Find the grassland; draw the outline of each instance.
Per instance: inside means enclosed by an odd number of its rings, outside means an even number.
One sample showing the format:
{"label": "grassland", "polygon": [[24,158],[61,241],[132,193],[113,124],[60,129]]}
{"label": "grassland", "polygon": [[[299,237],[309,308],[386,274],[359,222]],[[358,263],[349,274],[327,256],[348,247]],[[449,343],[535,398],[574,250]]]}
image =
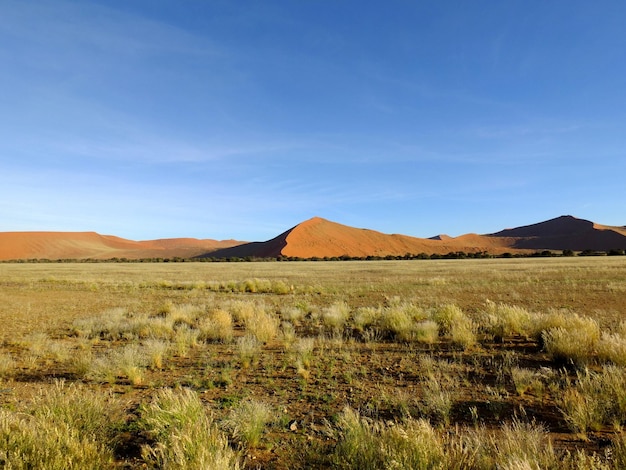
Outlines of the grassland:
{"label": "grassland", "polygon": [[626,312],[626,264],[621,257],[413,261],[108,264],[0,264],[0,468],[531,468],[624,468],[626,460]]}

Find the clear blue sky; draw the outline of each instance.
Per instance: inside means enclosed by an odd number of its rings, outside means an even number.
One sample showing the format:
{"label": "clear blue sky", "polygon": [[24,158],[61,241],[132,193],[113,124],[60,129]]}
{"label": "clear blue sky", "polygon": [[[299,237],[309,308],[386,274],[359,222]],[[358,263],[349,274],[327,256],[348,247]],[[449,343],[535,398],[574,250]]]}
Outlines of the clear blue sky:
{"label": "clear blue sky", "polygon": [[0,0],[0,231],[34,230],[95,231],[137,240],[164,237],[232,238],[263,241],[315,215],[344,224],[421,237],[439,234],[487,233],[568,214],[610,225],[626,225],[626,3],[622,0],[418,1],[286,0],[282,1],[142,0]]}

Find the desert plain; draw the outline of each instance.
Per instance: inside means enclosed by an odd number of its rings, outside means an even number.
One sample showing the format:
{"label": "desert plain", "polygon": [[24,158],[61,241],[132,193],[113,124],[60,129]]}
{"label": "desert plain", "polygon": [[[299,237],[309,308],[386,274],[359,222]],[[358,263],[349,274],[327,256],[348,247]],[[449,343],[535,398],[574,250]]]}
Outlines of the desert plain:
{"label": "desert plain", "polygon": [[623,468],[626,460],[626,293],[626,264],[621,256],[503,259],[315,262],[169,263],[0,263],[0,464],[5,468],[545,468]]}

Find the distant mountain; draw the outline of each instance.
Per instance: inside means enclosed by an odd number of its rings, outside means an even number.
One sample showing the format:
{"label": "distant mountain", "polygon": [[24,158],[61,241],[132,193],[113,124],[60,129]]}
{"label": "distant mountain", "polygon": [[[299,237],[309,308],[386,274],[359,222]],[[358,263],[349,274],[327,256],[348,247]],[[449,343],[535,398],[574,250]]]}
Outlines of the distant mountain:
{"label": "distant mountain", "polygon": [[318,217],[313,218],[299,224],[268,241],[247,243],[234,240],[222,240],[183,238],[137,241],[89,232],[0,232],[0,260],[21,259],[49,259],[172,258],[213,257],[217,258],[244,257],[264,258],[281,256],[303,258],[389,256],[402,256],[406,254],[444,254],[461,251],[467,253],[487,252],[491,254],[514,253],[528,253],[540,250],[606,251],[614,249],[626,250],[626,227],[605,226],[570,216],[562,216],[547,221],[484,235],[468,234],[457,237],[441,235],[426,239],[396,234],[387,234],[367,229],[350,227]]}

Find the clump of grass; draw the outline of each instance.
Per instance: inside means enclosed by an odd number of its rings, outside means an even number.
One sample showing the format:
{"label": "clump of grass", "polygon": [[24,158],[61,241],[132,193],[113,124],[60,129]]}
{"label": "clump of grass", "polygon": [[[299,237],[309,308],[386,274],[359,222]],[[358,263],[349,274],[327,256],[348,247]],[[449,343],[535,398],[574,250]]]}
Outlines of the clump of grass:
{"label": "clump of grass", "polygon": [[174,390],[170,389],[161,389],[150,403],[141,407],[138,427],[149,435],[155,444],[142,446],[142,458],[152,468],[209,469],[240,469],[240,456],[229,447],[227,438],[218,428],[211,413],[204,406],[195,392],[187,389]]}
{"label": "clump of grass", "polygon": [[563,363],[572,363],[578,366],[583,366],[589,363],[593,360],[600,337],[600,329],[596,320],[589,318],[573,316],[567,327],[556,327],[543,332],[542,336],[545,349],[552,356],[553,360]]}
{"label": "clump of grass", "polygon": [[41,392],[27,412],[17,412],[0,410],[0,461],[4,468],[18,469],[41,468],[56,470],[56,469],[112,468],[114,461],[114,451],[116,431],[124,421],[123,405],[108,394],[100,392],[96,393],[79,386],[56,382],[52,389]]}
{"label": "clump of grass", "polygon": [[149,361],[149,366],[153,369],[162,369],[164,365],[164,361],[169,353],[170,347],[170,343],[161,339],[156,339],[148,339],[144,344],[144,350],[147,357]]}
{"label": "clump of grass", "polygon": [[322,321],[325,327],[326,327],[334,333],[338,333],[341,332],[350,315],[350,308],[346,302],[341,301],[334,303],[328,307],[323,309],[321,313]]}
{"label": "clump of grass", "polygon": [[272,293],[279,295],[285,295],[291,293],[293,290],[293,286],[290,286],[283,281],[281,280],[276,280],[278,281],[273,281],[271,287]]}
{"label": "clump of grass", "polygon": [[361,333],[368,329],[373,328],[377,328],[380,322],[380,317],[382,316],[382,312],[380,308],[368,306],[360,307],[354,311],[352,322],[353,326]]}
{"label": "clump of grass", "polygon": [[603,332],[601,337],[597,345],[598,360],[605,362],[610,362],[616,365],[622,366],[626,366],[626,337],[620,333],[611,333]]}
{"label": "clump of grass", "polygon": [[541,379],[541,376],[538,372],[531,369],[516,367],[511,367],[510,371],[514,386],[518,395],[523,396],[529,391],[538,394],[543,390],[543,383]]}
{"label": "clump of grass", "polygon": [[194,328],[198,319],[204,314],[204,307],[191,304],[183,304],[179,305],[173,305],[168,314],[168,319],[171,321],[174,328],[178,330],[181,326],[183,327]]}
{"label": "clump of grass", "polygon": [[303,309],[296,306],[292,306],[281,309],[280,315],[282,319],[295,325],[299,325],[303,320],[306,313]]}
{"label": "clump of grass", "polygon": [[437,308],[432,314],[432,319],[438,324],[441,334],[450,338],[451,342],[456,345],[466,349],[474,345],[477,341],[476,332],[477,334],[477,325],[457,306],[453,304],[448,304]]}
{"label": "clump of grass", "polygon": [[511,469],[535,469],[554,468],[559,462],[545,428],[537,424],[520,421],[516,419],[503,425],[500,435],[492,437],[490,448],[495,461],[494,468]]}
{"label": "clump of grass", "polygon": [[47,333],[43,332],[34,332],[27,335],[23,338],[22,343],[29,351],[33,356],[38,357],[42,357],[48,352],[50,345],[51,340]]}
{"label": "clump of grass", "polygon": [[416,469],[445,468],[445,450],[441,438],[427,421],[410,419],[403,423],[390,426],[363,418],[356,412],[350,408],[345,408],[337,419],[338,435],[338,442],[331,457],[333,468],[346,469],[375,470],[383,468],[412,468]]}
{"label": "clump of grass", "polygon": [[145,369],[149,363],[148,357],[145,349],[135,344],[129,344],[121,348],[111,351],[104,355],[93,359],[89,368],[85,375],[88,379],[110,383],[114,383],[120,378],[126,378],[132,385],[141,385],[144,379]]}
{"label": "clump of grass", "polygon": [[227,311],[223,309],[217,309],[210,311],[207,317],[202,319],[199,326],[200,332],[199,338],[204,341],[229,343],[228,342],[232,341],[234,332],[232,315]]}
{"label": "clump of grass", "polygon": [[293,345],[292,349],[296,356],[296,359],[301,361],[302,365],[308,368],[311,366],[311,362],[314,356],[315,339],[311,337],[304,338],[298,338]]}
{"label": "clump of grass", "polygon": [[283,321],[281,324],[280,334],[284,349],[289,350],[297,339],[296,331],[293,324],[288,321]]}
{"label": "clump of grass", "polygon": [[93,367],[94,356],[91,348],[84,345],[74,355],[73,353],[67,363],[67,364],[71,372],[80,377],[88,377]]}
{"label": "clump of grass", "polygon": [[314,356],[313,354],[315,345],[315,339],[310,337],[298,338],[291,347],[291,353],[293,356],[294,366],[299,376],[305,380],[309,379],[311,372],[311,363]]}
{"label": "clump of grass", "polygon": [[237,339],[237,348],[242,367],[243,368],[248,368],[257,362],[262,348],[262,343],[254,336],[249,334]]}
{"label": "clump of grass", "polygon": [[245,320],[245,325],[247,333],[256,337],[259,342],[263,343],[267,343],[275,338],[279,331],[279,320],[278,316],[267,312],[264,307],[258,307],[251,316]]}
{"label": "clump of grass", "polygon": [[453,365],[446,361],[440,360],[436,360],[429,356],[420,356],[419,363],[420,368],[423,372],[423,383],[422,396],[419,405],[421,414],[445,425],[449,424],[452,408],[458,393],[459,383],[459,378],[457,372],[453,369]]}
{"label": "clump of grass", "polygon": [[230,411],[224,423],[225,427],[229,430],[234,440],[241,445],[251,448],[258,447],[266,427],[271,420],[273,415],[273,410],[268,404],[254,399],[248,399],[242,401]]}
{"label": "clump of grass", "polygon": [[92,339],[96,338],[104,340],[128,340],[152,338],[169,338],[174,334],[173,325],[174,321],[169,314],[177,308],[171,304],[165,304],[156,316],[149,316],[145,314],[130,312],[123,308],[117,308],[106,311],[98,316],[78,319],[73,322],[73,333],[79,337]]}
{"label": "clump of grass", "polygon": [[518,335],[528,335],[532,329],[533,315],[524,308],[503,303],[497,304],[491,301],[487,301],[479,323],[486,333],[492,335],[496,341],[501,341],[503,338]]}
{"label": "clump of grass", "polygon": [[195,347],[199,344],[200,331],[184,323],[176,328],[173,340],[176,351],[177,354],[182,357],[186,357],[190,349]]}
{"label": "clump of grass", "polygon": [[432,312],[431,317],[439,326],[440,330],[443,335],[450,335],[454,325],[466,321],[466,316],[458,306],[453,304],[446,304],[436,309]]}
{"label": "clump of grass", "polygon": [[431,320],[425,320],[415,324],[414,329],[414,337],[417,342],[427,344],[433,344],[437,342],[439,335],[439,325],[435,322]]}
{"label": "clump of grass", "polygon": [[250,301],[246,301],[239,300],[230,302],[227,306],[229,310],[232,314],[235,321],[241,322],[245,324],[249,318],[251,318],[255,313],[257,309],[257,303]]}
{"label": "clump of grass", "polygon": [[592,372],[587,369],[578,372],[575,386],[566,388],[561,397],[559,407],[567,423],[572,430],[583,435],[589,430],[598,430],[604,425],[612,425],[619,427],[626,422],[626,370],[620,367],[609,365],[603,367],[600,372]]}
{"label": "clump of grass", "polygon": [[14,373],[16,364],[14,360],[10,354],[0,353],[0,378],[8,378]]}

